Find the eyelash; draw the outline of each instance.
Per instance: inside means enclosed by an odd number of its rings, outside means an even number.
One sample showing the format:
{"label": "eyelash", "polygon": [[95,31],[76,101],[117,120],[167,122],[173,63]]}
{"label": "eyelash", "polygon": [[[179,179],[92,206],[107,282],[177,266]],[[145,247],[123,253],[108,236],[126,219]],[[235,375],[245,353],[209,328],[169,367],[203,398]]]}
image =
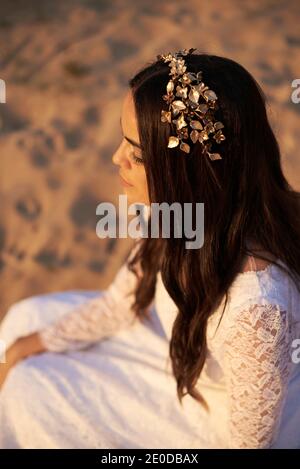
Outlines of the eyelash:
{"label": "eyelash", "polygon": [[134,161],[138,164],[143,164],[143,160],[140,158],[136,156],[135,155],[133,151],[131,154],[133,158]]}

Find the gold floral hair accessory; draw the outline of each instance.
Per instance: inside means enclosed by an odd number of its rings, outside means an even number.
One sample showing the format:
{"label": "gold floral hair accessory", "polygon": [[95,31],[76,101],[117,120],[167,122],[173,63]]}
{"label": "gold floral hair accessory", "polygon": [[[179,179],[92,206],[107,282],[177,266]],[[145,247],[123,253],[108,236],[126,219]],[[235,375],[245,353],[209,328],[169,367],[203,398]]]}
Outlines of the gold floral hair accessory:
{"label": "gold floral hair accessory", "polygon": [[[157,59],[169,62],[171,80],[170,78],[166,88],[167,94],[163,95],[163,99],[169,104],[168,110],[161,110],[161,122],[168,123],[172,122],[176,124],[176,128],[177,136],[169,136],[168,147],[171,148],[177,147],[180,143],[180,149],[187,153],[190,153],[190,145],[182,140],[190,138],[193,143],[199,141],[202,145],[203,153],[208,155],[211,160],[223,159],[219,153],[212,153],[210,152],[213,141],[211,137],[219,144],[226,139],[221,130],[224,126],[222,122],[214,120],[214,111],[218,109],[217,96],[213,90],[209,89],[202,80],[202,72],[195,73],[187,72],[187,68],[183,57],[194,52],[197,48],[190,48],[189,50],[184,49],[173,54],[169,53],[166,55],[157,55]],[[172,117],[178,117],[173,120]],[[191,130],[190,134],[188,126]]]}

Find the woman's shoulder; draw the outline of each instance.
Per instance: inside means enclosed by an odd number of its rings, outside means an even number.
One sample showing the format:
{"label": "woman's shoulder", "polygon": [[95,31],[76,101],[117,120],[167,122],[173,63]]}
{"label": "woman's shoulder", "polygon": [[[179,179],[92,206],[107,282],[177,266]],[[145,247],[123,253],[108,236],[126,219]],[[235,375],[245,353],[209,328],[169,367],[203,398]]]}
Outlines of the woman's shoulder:
{"label": "woman's shoulder", "polygon": [[[300,326],[300,293],[291,277],[284,269],[289,270],[285,263],[279,259],[275,259],[275,262],[257,263],[255,264],[261,268],[247,268],[237,274],[235,279],[228,290],[228,300],[225,306],[225,297],[213,315],[209,318],[208,329],[208,338],[214,337],[214,343],[216,344],[226,336],[228,335],[229,331],[241,328],[245,331],[258,327],[259,323],[262,331],[264,324],[267,329],[272,326],[276,328],[285,327],[286,321],[291,325],[293,324],[293,334]],[[217,329],[219,330],[218,335],[214,336]]]}
{"label": "woman's shoulder", "polygon": [[237,309],[247,305],[269,305],[276,305],[283,309],[288,309],[292,312],[296,312],[297,305],[300,301],[300,293],[291,276],[289,268],[281,259],[272,257],[272,261],[267,261],[251,256],[245,262],[243,270],[237,274],[229,289],[230,309]]}

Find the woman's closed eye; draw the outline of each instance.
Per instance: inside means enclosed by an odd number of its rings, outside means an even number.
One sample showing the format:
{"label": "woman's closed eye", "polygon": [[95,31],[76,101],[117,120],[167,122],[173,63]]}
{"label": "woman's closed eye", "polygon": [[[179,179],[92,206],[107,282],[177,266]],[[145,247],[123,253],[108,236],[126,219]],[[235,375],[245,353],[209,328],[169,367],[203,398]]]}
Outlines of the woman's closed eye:
{"label": "woman's closed eye", "polygon": [[134,152],[131,152],[131,154],[133,158],[134,161],[138,164],[143,164],[143,159],[136,155],[135,154]]}

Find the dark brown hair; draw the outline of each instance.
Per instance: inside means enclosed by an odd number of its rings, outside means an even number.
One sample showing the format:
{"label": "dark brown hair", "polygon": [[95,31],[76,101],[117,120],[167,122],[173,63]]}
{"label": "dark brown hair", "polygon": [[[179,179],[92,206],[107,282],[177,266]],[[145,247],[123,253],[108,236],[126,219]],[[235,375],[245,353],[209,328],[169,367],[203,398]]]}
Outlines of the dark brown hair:
{"label": "dark brown hair", "polygon": [[[148,64],[128,81],[133,95],[151,203],[204,203],[205,215],[204,245],[199,249],[185,249],[186,238],[142,238],[138,251],[128,265],[135,273],[137,263],[141,266],[142,274],[138,281],[133,308],[137,315],[145,315],[155,293],[156,275],[160,269],[164,286],[179,309],[173,327],[169,351],[180,404],[184,395],[188,394],[206,406],[206,402],[195,387],[206,358],[206,329],[208,319],[225,298],[225,309],[228,297],[227,292],[242,266],[245,255],[254,254],[259,258],[278,264],[271,259],[280,259],[287,267],[286,273],[292,277],[299,289],[300,267],[300,247],[299,194],[291,188],[282,172],[279,147],[267,117],[264,94],[258,84],[248,71],[233,60],[213,55],[195,54],[184,57],[189,71],[203,71],[203,81],[218,95],[219,108],[215,116],[224,123],[226,140],[211,150],[221,152],[222,160],[212,161],[201,154],[201,143],[192,144],[191,154],[186,154],[178,148],[167,149],[168,136],[175,135],[176,129],[173,123],[168,125],[160,121],[161,109],[167,109],[167,104],[162,100],[169,77],[169,66],[161,60]],[[247,247],[246,240],[251,240],[274,257],[263,256]]]}

